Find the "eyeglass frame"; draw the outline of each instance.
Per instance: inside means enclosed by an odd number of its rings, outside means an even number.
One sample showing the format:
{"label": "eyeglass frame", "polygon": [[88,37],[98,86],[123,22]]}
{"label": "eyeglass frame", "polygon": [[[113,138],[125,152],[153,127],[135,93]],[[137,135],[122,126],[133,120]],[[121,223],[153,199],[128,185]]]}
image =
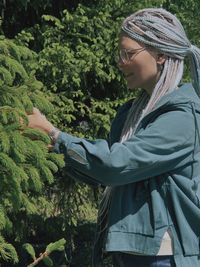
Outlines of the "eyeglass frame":
{"label": "eyeglass frame", "polygon": [[[123,64],[127,64],[128,63],[136,57],[134,56],[136,56],[141,52],[147,49],[145,48],[147,47],[140,47],[142,48],[134,49],[120,49],[118,52],[118,53],[116,61],[119,62],[120,59],[123,63]],[[123,55],[122,57],[122,51],[124,51],[126,56],[126,59]],[[133,54],[130,56],[127,54],[129,53]],[[134,53],[135,52],[137,53]]]}

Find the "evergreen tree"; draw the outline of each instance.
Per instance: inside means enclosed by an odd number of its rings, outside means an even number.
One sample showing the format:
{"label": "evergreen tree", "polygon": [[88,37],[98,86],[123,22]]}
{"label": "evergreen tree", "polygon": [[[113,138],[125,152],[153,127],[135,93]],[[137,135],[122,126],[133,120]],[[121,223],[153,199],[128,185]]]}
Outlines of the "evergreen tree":
{"label": "evergreen tree", "polygon": [[25,46],[21,46],[12,40],[7,39],[2,35],[0,38],[0,258],[7,261],[11,259],[14,263],[18,261],[18,257],[15,249],[13,245],[15,241],[21,242],[26,240],[27,227],[26,222],[30,215],[42,213],[40,209],[47,200],[43,190],[46,185],[53,183],[54,179],[53,174],[58,171],[58,167],[63,167],[63,160],[60,155],[48,152],[49,137],[40,131],[27,128],[27,113],[32,112],[33,105],[37,107],[44,113],[47,114],[52,110],[52,106],[46,97],[41,91],[43,84],[34,77],[35,59],[37,55]]}
{"label": "evergreen tree", "polygon": [[[127,0],[74,1],[74,8],[69,8],[61,13],[61,5],[57,6],[60,12],[47,12],[47,6],[52,7],[53,0],[46,0],[40,3],[32,2],[25,0],[21,6],[13,12],[13,16],[4,15],[4,29],[7,29],[7,35],[12,32],[9,25],[13,25],[14,33],[25,25],[30,26],[29,21],[20,15],[26,10],[26,15],[33,18],[32,24],[39,21],[40,25],[36,24],[34,28],[23,31],[16,36],[15,42],[1,37],[0,53],[1,57],[0,116],[0,143],[1,169],[0,173],[1,181],[0,231],[2,235],[0,239],[0,251],[4,251],[4,255],[15,255],[9,242],[13,240],[21,242],[40,243],[48,243],[64,236],[67,240],[71,240],[72,262],[73,266],[90,267],[90,260],[88,256],[91,252],[94,229],[90,223],[95,221],[96,209],[92,189],[85,185],[76,182],[68,176],[67,169],[57,172],[53,181],[52,173],[47,171],[50,159],[56,162],[59,158],[52,153],[48,153],[46,145],[49,141],[47,136],[37,131],[27,130],[26,112],[31,112],[33,105],[39,107],[49,118],[60,129],[81,137],[92,138],[106,138],[110,127],[110,123],[116,112],[116,108],[129,98],[135,97],[135,93],[127,92],[124,80],[118,69],[114,58],[117,51],[118,33],[122,19],[139,8],[152,7],[164,7],[179,17],[188,31],[189,37],[195,44],[199,44],[198,30],[199,20],[198,15],[191,21],[191,14],[198,13],[199,2],[192,0],[148,0],[144,2]],[[28,45],[38,53],[37,55],[28,49]],[[33,11],[37,13],[37,20],[31,15]],[[51,15],[42,16],[43,24],[40,19],[42,13]],[[7,4],[7,9],[8,13],[12,11]],[[27,240],[32,234],[35,238]],[[17,6],[18,1],[11,0]],[[52,104],[54,113],[50,112]],[[50,99],[51,105],[45,99]],[[186,68],[186,82],[188,77]]]}

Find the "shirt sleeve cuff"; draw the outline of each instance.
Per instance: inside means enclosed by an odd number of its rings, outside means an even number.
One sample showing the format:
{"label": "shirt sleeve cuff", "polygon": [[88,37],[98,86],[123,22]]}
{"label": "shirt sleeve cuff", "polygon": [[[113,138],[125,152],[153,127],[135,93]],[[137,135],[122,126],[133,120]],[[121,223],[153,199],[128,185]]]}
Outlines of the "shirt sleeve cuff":
{"label": "shirt sleeve cuff", "polygon": [[58,136],[54,145],[53,151],[57,153],[61,153],[63,152],[61,148],[61,145],[64,145],[66,149],[70,143],[74,141],[77,141],[79,138],[73,136],[64,132],[60,132]]}

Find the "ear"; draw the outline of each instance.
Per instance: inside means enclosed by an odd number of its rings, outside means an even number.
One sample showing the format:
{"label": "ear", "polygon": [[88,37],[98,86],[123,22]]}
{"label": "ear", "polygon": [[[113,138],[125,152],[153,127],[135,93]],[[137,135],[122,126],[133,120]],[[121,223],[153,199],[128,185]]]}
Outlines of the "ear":
{"label": "ear", "polygon": [[157,53],[156,61],[158,65],[160,65],[164,64],[165,60],[166,62],[167,56],[164,54],[159,53],[158,55]]}

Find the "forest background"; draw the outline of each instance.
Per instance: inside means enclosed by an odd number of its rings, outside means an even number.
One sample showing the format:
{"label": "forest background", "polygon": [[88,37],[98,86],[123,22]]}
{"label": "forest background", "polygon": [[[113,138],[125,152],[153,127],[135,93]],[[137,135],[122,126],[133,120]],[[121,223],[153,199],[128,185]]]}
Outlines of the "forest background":
{"label": "forest background", "polygon": [[[118,43],[118,36],[122,20],[128,15],[142,8],[149,7],[163,7],[177,15],[183,24],[187,34],[192,43],[200,47],[199,29],[200,21],[200,1],[196,0],[98,0],[76,0],[72,1],[62,0],[0,0],[0,149],[0,266],[27,266],[32,260],[22,245],[29,242],[35,250],[37,255],[44,250],[49,243],[65,237],[66,241],[65,248],[52,254],[52,262],[40,262],[37,266],[62,266],[87,267],[91,266],[91,256],[99,198],[103,189],[86,185],[69,177],[62,155],[48,152],[47,146],[50,142],[49,137],[38,131],[27,129],[26,113],[32,111],[33,106],[38,107],[48,118],[53,124],[62,130],[74,135],[91,139],[100,138],[107,138],[111,122],[115,115],[117,108],[130,98],[134,98],[138,92],[131,92],[127,90],[125,81],[117,66],[115,61]],[[183,82],[189,80],[188,69],[186,64]],[[109,259],[101,266],[111,266]],[[21,123],[20,118],[23,118],[24,124]]]}

